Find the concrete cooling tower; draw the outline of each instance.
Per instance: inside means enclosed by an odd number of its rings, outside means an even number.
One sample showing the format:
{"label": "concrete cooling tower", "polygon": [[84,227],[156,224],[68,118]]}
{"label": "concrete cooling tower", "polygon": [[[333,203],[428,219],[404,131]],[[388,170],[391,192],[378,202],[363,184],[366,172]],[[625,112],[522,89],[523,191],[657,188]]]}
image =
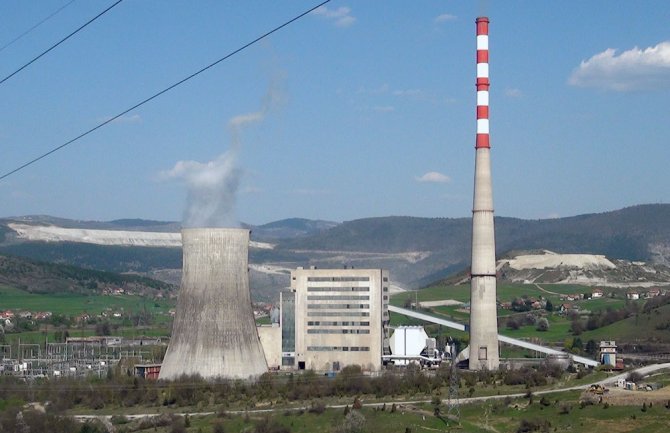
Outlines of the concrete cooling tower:
{"label": "concrete cooling tower", "polygon": [[160,372],[160,379],[175,379],[183,375],[199,375],[205,379],[224,378],[245,379],[263,374],[267,371],[267,365],[254,320],[250,297],[248,273],[248,257],[249,231],[245,229],[199,229],[182,229],[183,259],[183,272],[172,335]]}

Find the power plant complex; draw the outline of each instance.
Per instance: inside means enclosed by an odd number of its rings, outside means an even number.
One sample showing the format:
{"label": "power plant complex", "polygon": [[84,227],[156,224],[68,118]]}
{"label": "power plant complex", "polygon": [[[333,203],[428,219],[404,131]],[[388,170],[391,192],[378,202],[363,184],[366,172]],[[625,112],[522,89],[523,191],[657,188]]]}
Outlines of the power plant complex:
{"label": "power plant complex", "polygon": [[[384,362],[398,361],[403,366],[412,359],[434,361],[439,352],[423,332],[405,329],[393,340],[389,334],[389,273],[381,269],[334,269],[298,268],[290,273],[290,289],[281,292],[281,310],[277,324],[257,329],[251,306],[248,272],[249,231],[242,229],[182,229],[183,273],[172,336],[160,373],[160,379],[175,379],[183,375],[199,375],[206,379],[217,378],[243,379],[256,377],[268,371],[268,366],[274,369],[309,369],[335,372],[347,365],[356,364],[369,371],[380,370]],[[470,347],[465,352],[471,370],[495,370],[499,368],[496,298],[496,269],[489,130],[488,18],[480,17],[476,19],[477,37],[477,123],[472,232],[470,327]]]}

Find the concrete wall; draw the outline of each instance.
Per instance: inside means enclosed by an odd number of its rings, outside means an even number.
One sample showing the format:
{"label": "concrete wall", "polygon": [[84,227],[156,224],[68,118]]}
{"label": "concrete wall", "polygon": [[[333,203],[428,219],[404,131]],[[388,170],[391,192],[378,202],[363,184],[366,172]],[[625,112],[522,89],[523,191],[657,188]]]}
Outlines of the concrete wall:
{"label": "concrete wall", "polygon": [[281,344],[282,340],[281,329],[279,326],[265,325],[257,327],[258,332],[267,363],[270,369],[279,369],[281,366],[281,359],[282,351]]}
{"label": "concrete wall", "polygon": [[183,229],[182,233],[183,251],[183,273],[171,339],[160,373],[160,379],[175,379],[182,375],[199,375],[206,379],[219,377],[244,379],[257,376],[267,371],[267,366],[255,323],[250,298],[248,272],[248,255],[249,231],[245,229]]}
{"label": "concrete wall", "polygon": [[334,370],[337,364],[342,368],[347,365],[356,364],[368,370],[377,370],[381,368],[381,359],[388,318],[388,272],[380,269],[303,269],[299,268],[291,273],[291,288],[295,290],[295,306],[296,368],[304,364],[304,368],[325,371]]}

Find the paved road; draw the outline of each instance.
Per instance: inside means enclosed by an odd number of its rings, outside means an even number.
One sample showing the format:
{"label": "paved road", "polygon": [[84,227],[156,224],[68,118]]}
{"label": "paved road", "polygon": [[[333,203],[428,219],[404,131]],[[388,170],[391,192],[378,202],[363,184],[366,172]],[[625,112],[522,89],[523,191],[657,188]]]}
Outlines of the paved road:
{"label": "paved road", "polygon": [[[534,395],[539,395],[578,390],[582,390],[596,384],[603,385],[615,384],[618,379],[627,377],[631,372],[627,372],[598,381],[581,385],[557,389],[542,390],[533,392]],[[244,410],[226,410],[225,412],[229,414],[261,414],[277,412],[308,410],[310,406],[301,406],[297,407],[290,407]],[[458,399],[460,404],[468,404],[476,402],[499,399],[524,397],[526,393],[520,393],[463,398]],[[392,401],[368,403],[362,402],[365,407],[380,407],[385,404],[388,406],[395,404],[398,406],[409,405],[420,403],[430,403],[432,399],[424,400]],[[110,422],[112,415],[74,415],[73,417],[81,421],[96,419],[101,420],[106,426],[110,433],[114,432],[113,427]],[[639,368],[633,371],[645,376],[657,371],[665,369],[670,369],[670,361],[669,363],[655,364]],[[127,419],[134,420],[162,415],[165,413],[145,413],[139,414],[124,415]],[[179,416],[209,416],[217,413],[209,410],[208,412],[181,412],[172,414]],[[332,409],[342,409],[349,404],[338,404],[334,405],[327,405],[326,407]],[[446,403],[445,399],[442,403]]]}

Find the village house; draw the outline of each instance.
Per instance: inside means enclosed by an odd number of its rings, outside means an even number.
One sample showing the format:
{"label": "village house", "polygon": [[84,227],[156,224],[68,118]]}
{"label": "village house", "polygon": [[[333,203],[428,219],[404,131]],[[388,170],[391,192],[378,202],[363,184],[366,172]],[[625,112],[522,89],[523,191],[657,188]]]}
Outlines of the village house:
{"label": "village house", "polygon": [[604,296],[604,292],[603,290],[599,288],[596,288],[592,290],[592,297],[593,299],[597,298],[601,298]]}
{"label": "village house", "polygon": [[627,294],[627,299],[630,300],[638,300],[640,296],[638,291],[629,291]]}
{"label": "village house", "polygon": [[646,298],[651,298],[655,297],[660,296],[661,292],[659,288],[650,288],[645,295]]}

